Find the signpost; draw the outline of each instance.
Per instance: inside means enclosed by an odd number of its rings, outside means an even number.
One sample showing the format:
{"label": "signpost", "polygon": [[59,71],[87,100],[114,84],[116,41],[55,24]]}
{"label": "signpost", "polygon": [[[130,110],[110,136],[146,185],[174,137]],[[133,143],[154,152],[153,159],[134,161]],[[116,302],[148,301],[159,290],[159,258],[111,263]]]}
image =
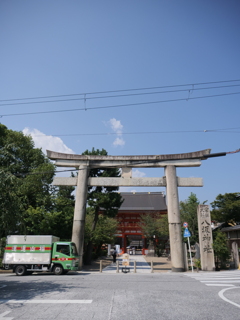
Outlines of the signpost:
{"label": "signpost", "polygon": [[191,237],[191,234],[189,230],[188,229],[188,224],[189,223],[185,222],[183,224],[184,229],[185,228],[183,236],[188,238],[188,242],[190,257],[191,263],[192,273],[193,271],[193,267],[192,258],[191,249],[189,237]]}

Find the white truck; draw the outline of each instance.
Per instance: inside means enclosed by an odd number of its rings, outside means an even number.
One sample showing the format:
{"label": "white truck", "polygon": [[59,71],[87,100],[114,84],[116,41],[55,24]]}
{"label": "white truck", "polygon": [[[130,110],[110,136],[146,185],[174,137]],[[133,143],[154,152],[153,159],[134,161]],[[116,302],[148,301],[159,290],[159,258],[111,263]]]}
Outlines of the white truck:
{"label": "white truck", "polygon": [[35,236],[31,235],[8,235],[2,264],[4,269],[11,269],[15,272],[17,276],[21,276],[35,272],[52,272],[57,275],[65,274],[71,270],[78,270],[79,258],[74,242],[61,242],[60,238],[50,235],[39,235]]}

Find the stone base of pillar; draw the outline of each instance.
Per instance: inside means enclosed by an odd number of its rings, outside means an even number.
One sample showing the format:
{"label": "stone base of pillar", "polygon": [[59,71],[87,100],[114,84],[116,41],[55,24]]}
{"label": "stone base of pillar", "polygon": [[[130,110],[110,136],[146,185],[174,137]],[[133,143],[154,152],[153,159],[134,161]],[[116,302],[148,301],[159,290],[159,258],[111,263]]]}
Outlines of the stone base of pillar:
{"label": "stone base of pillar", "polygon": [[172,267],[172,272],[185,272],[185,269],[183,268],[178,268]]}

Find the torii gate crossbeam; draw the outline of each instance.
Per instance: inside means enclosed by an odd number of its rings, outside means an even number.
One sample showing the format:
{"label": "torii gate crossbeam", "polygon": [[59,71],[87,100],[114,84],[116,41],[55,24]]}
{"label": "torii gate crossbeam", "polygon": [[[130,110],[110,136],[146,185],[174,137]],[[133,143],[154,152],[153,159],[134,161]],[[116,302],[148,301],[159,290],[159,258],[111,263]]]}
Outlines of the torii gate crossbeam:
{"label": "torii gate crossbeam", "polygon": [[[128,156],[105,156],[83,155],[67,154],[55,152],[47,150],[47,154],[50,159],[55,161],[55,166],[68,167],[74,167],[79,169],[78,178],[54,178],[53,185],[62,185],[77,186],[74,215],[72,239],[76,244],[80,257],[80,262],[79,267],[82,268],[84,232],[86,210],[87,190],[88,186],[167,186],[168,217],[171,255],[172,271],[177,272],[185,272],[183,252],[180,215],[178,193],[178,187],[183,186],[203,186],[202,178],[179,178],[176,174],[176,167],[196,167],[201,165],[201,160],[206,160],[210,155],[210,149],[205,150],[188,153],[164,155]],[[131,169],[141,167],[165,167],[165,177],[159,178],[132,178]],[[92,178],[88,177],[90,168],[108,168],[111,167],[122,168],[122,178]]]}

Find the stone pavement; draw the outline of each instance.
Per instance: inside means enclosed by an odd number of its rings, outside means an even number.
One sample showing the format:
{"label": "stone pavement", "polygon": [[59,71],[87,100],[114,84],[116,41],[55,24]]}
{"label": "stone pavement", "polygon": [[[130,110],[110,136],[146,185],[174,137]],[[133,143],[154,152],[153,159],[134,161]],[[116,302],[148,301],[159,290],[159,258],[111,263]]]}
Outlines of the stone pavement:
{"label": "stone pavement", "polygon": [[[142,255],[130,255],[130,263],[128,268],[130,268],[130,273],[134,273],[134,261],[136,261],[136,273],[151,273],[151,268]],[[117,264],[112,263],[112,264],[103,269],[103,273],[116,273],[117,268]],[[123,266],[122,265],[122,258],[118,256],[117,261],[119,261],[119,272],[123,273],[122,272],[122,268],[126,268]]]}

